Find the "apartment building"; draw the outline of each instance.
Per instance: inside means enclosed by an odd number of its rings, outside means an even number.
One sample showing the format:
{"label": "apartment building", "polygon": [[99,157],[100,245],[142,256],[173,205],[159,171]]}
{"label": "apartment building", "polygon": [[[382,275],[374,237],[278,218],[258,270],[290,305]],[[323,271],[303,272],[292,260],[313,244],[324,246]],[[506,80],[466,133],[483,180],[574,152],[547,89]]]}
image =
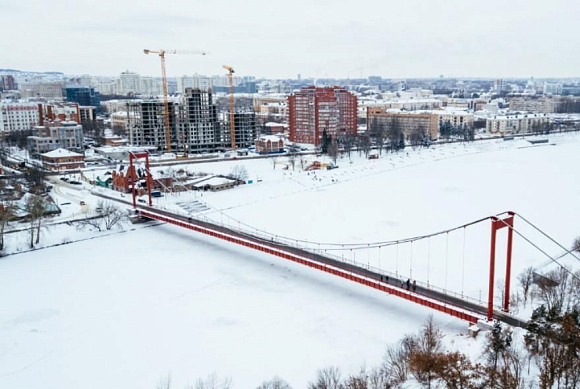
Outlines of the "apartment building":
{"label": "apartment building", "polygon": [[28,130],[40,124],[39,104],[31,103],[0,103],[0,132],[4,133],[7,132]]}
{"label": "apartment building", "polygon": [[189,153],[194,153],[215,152],[223,143],[220,134],[220,124],[218,120],[218,108],[213,99],[213,95],[211,90],[205,90],[197,88],[187,88],[182,98],[179,114],[179,137],[178,141],[182,150],[187,149]]}
{"label": "apartment building", "polygon": [[[258,135],[257,133],[256,116],[254,112],[236,112],[234,115],[234,121],[235,143],[237,148],[248,148],[254,145],[254,142]],[[226,148],[231,146],[231,140],[230,113],[228,112],[222,128],[222,142]]]}
{"label": "apartment building", "polygon": [[38,98],[43,99],[49,101],[63,101],[64,97],[63,92],[63,88],[64,84],[61,82],[55,82],[51,83],[31,83],[18,85],[20,89],[22,98]]}
{"label": "apartment building", "polygon": [[13,76],[11,75],[3,75],[1,76],[0,77],[0,90],[3,91],[17,90],[17,86],[18,86]]}
{"label": "apartment building", "polygon": [[496,115],[486,119],[486,132],[492,134],[523,134],[542,130],[549,122],[548,114],[542,114],[538,113],[536,114],[518,114]]}
{"label": "apartment building", "polygon": [[38,104],[38,108],[40,113],[40,125],[43,126],[45,121],[51,122],[52,121],[62,121],[60,122],[73,121],[79,123],[81,122],[79,105],[76,103],[60,103],[56,103],[46,104]]}
{"label": "apartment building", "polygon": [[518,96],[516,97],[511,97],[509,100],[509,106],[511,111],[533,112],[536,113],[552,113],[556,112],[557,99],[547,96]]}
{"label": "apartment building", "polygon": [[290,141],[301,143],[320,144],[324,132],[333,137],[340,136],[347,133],[356,134],[357,130],[357,97],[342,87],[327,87],[321,88],[312,86],[303,88],[297,93],[288,96],[290,135]]}
{"label": "apartment building", "polygon": [[[160,150],[166,150],[165,113],[164,102],[159,100],[136,100],[127,102],[127,123],[130,143],[134,146],[152,146]],[[171,101],[168,104],[169,109],[170,127],[170,139],[172,150],[177,146],[176,115],[177,104]]]}
{"label": "apartment building", "polygon": [[439,132],[439,116],[431,112],[411,111],[390,111],[380,108],[368,108],[367,113],[367,129],[376,123],[384,125],[387,132],[391,127],[396,125],[400,128],[407,139],[414,131],[418,129],[423,131],[430,136],[431,139],[437,139]]}
{"label": "apartment building", "polygon": [[27,137],[29,151],[33,154],[41,154],[61,148],[73,151],[82,152],[84,148],[83,143],[84,138],[82,126],[72,121],[60,121],[58,120],[53,122],[45,121],[44,125],[35,127],[34,130],[35,135]]}

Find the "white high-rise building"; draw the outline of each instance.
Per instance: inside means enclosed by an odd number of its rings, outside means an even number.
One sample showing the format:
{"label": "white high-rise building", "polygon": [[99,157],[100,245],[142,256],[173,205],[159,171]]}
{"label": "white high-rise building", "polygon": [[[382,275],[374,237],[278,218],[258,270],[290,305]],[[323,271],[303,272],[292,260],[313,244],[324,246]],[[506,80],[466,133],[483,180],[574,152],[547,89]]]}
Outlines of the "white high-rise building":
{"label": "white high-rise building", "polygon": [[10,103],[8,104],[0,104],[0,132],[6,132],[28,130],[39,125],[40,120],[39,115],[39,109],[37,104],[29,103]]}
{"label": "white high-rise building", "polygon": [[194,77],[184,75],[176,78],[177,84],[177,91],[183,93],[184,93],[187,88],[194,88]]}
{"label": "white high-rise building", "polygon": [[555,95],[561,95],[563,90],[563,85],[559,83],[550,83],[544,82],[543,87],[543,94],[548,95],[546,94]]}
{"label": "white high-rise building", "polygon": [[140,93],[144,95],[153,96],[157,96],[163,94],[162,80],[151,77],[142,77],[141,82]]}
{"label": "white high-rise building", "polygon": [[127,71],[121,73],[119,80],[119,85],[118,92],[122,94],[137,93],[141,93],[141,76],[137,73],[131,72],[127,70]]}

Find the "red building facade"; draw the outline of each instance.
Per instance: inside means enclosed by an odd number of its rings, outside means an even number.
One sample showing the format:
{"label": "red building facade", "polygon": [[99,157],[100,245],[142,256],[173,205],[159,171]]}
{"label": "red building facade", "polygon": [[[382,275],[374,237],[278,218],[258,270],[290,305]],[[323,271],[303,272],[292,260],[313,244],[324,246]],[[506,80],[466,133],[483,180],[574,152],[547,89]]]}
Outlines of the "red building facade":
{"label": "red building facade", "polygon": [[323,132],[326,131],[328,135],[335,137],[350,133],[356,136],[357,128],[357,97],[342,87],[328,87],[320,88],[312,86],[303,88],[295,94],[288,96],[290,136],[290,141],[299,143],[320,144]]}

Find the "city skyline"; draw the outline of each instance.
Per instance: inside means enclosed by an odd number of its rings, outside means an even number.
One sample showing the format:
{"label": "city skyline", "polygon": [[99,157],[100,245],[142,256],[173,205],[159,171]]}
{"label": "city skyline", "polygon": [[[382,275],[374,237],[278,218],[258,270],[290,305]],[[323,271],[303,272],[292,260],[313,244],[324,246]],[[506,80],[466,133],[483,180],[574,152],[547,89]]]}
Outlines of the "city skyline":
{"label": "city skyline", "polygon": [[206,1],[175,1],[172,8],[129,1],[117,3],[107,0],[94,7],[88,2],[57,1],[48,3],[34,0],[24,4],[0,0],[0,20],[5,27],[0,49],[4,55],[0,67],[31,71],[56,71],[68,74],[90,74],[98,76],[114,76],[127,69],[156,78],[160,74],[158,57],[144,55],[142,50],[159,48],[210,51],[209,56],[173,55],[167,60],[168,75],[172,77],[196,73],[209,75],[222,74],[221,64],[231,64],[239,76],[249,75],[268,78],[295,78],[299,73],[304,78],[355,78],[377,75],[393,78],[471,77],[494,78],[562,78],[578,76],[580,55],[572,49],[580,44],[580,37],[574,33],[573,15],[580,10],[580,4],[567,0],[554,1],[548,4],[541,2],[519,2],[505,3],[493,0],[483,6],[479,3],[451,1],[443,6],[423,1],[400,3],[371,2],[357,7],[346,1],[320,1],[315,4],[300,0],[288,7],[262,0],[241,4],[226,2],[219,5]]}

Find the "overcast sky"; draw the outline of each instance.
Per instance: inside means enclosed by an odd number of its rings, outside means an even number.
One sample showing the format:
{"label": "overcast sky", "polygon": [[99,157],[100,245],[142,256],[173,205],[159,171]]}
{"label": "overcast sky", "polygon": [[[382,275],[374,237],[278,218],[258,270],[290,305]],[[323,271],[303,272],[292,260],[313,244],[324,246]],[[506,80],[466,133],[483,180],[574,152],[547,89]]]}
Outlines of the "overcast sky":
{"label": "overcast sky", "polygon": [[302,77],[353,77],[375,75],[386,77],[467,76],[496,77],[564,77],[580,75],[579,0],[486,0],[399,0],[395,1],[313,0],[270,1],[264,0],[172,0],[158,1],[136,0],[0,0],[0,68],[43,71],[60,71],[70,74],[117,75],[126,69],[146,75],[159,76],[159,58],[144,55],[142,49],[149,48],[208,50],[210,56],[174,55],[167,59],[168,75],[222,74],[221,64],[232,65],[238,74],[277,78]]}

